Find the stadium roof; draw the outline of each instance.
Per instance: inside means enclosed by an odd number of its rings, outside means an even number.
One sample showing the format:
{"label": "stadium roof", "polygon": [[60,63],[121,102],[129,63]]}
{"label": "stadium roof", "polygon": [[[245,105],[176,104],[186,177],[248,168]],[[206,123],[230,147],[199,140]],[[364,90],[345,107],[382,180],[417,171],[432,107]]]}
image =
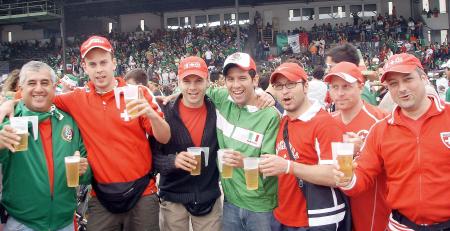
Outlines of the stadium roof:
{"label": "stadium roof", "polygon": [[[65,0],[65,8],[66,14],[73,15],[100,16],[117,15],[131,13],[137,13],[150,12],[155,13],[173,11],[177,11],[197,9],[202,10],[223,7],[234,7],[235,3],[235,0]],[[270,0],[239,0],[240,6],[252,6],[268,4],[276,4],[296,2],[296,3],[309,2],[313,2],[313,0],[279,0],[278,1]],[[314,0],[315,1],[321,1],[319,0]]]}

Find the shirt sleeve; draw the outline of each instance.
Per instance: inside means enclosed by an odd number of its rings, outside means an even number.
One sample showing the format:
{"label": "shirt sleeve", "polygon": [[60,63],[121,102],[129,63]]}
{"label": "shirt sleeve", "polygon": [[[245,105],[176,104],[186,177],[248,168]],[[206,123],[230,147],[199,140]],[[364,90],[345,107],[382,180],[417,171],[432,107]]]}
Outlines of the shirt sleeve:
{"label": "shirt sleeve", "polygon": [[206,90],[206,94],[216,106],[221,104],[225,99],[226,101],[229,95],[228,92],[229,91],[225,88],[216,88],[210,87]]}
{"label": "shirt sleeve", "polygon": [[[154,96],[148,88],[141,86],[139,87],[141,92],[142,91],[143,96],[154,110],[155,110],[160,117],[164,118],[164,114],[161,109],[161,108],[156,101]],[[153,134],[152,127],[149,119],[145,116],[142,116],[139,118],[141,126],[145,129],[147,134],[150,136],[154,135]]]}
{"label": "shirt sleeve", "polygon": [[[261,147],[261,154],[275,154],[276,139],[277,137],[280,121],[280,117],[279,117],[277,112],[274,112],[271,120],[270,120],[266,130],[264,134],[264,136]],[[274,111],[277,109],[273,109]]]}
{"label": "shirt sleeve", "polygon": [[176,153],[168,154],[164,154],[163,148],[163,144],[157,142],[155,138],[153,137],[149,137],[150,146],[152,151],[153,167],[156,171],[163,175],[166,175],[176,170],[175,163]]}
{"label": "shirt sleeve", "polygon": [[3,149],[1,149],[0,152],[0,163],[3,164],[8,160],[11,154],[12,153],[8,150],[10,149],[5,148]]}
{"label": "shirt sleeve", "polygon": [[318,164],[334,164],[332,153],[331,144],[333,142],[342,142],[342,136],[344,132],[342,128],[337,121],[330,116],[326,121],[320,121],[318,126],[315,132],[316,133],[314,143],[316,152],[319,158]]}
{"label": "shirt sleeve", "polygon": [[[80,156],[85,158],[89,157],[87,155],[87,151],[85,147],[84,143],[79,130],[77,127],[75,130],[74,128],[75,136],[76,137],[78,137],[78,151],[80,152]],[[91,182],[92,176],[92,172],[90,166],[91,165],[88,165],[88,169],[86,171],[83,175],[81,175],[79,179],[81,184],[90,184]]]}
{"label": "shirt sleeve", "polygon": [[357,195],[360,193],[365,191],[373,185],[377,176],[383,171],[383,160],[381,155],[379,143],[380,138],[381,134],[380,127],[375,125],[369,132],[362,149],[360,156],[355,160],[358,165],[355,171],[352,182],[346,187],[341,188],[345,194],[350,196]]}
{"label": "shirt sleeve", "polygon": [[74,100],[76,97],[76,92],[77,90],[70,92],[55,96],[55,97],[53,100],[53,102],[57,108],[61,110],[70,114],[72,114],[71,113],[70,109],[72,105],[71,102],[74,102]]}

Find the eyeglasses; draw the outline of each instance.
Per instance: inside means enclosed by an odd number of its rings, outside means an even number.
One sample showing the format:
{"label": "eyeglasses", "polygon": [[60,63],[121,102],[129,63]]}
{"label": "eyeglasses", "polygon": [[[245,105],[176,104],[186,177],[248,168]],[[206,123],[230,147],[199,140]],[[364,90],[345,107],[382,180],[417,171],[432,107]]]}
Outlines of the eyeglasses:
{"label": "eyeglasses", "polygon": [[302,83],[305,81],[300,81],[296,82],[288,82],[284,84],[274,84],[272,85],[275,90],[282,90],[284,86],[285,87],[287,88],[285,89],[292,89],[296,87],[298,83]]}

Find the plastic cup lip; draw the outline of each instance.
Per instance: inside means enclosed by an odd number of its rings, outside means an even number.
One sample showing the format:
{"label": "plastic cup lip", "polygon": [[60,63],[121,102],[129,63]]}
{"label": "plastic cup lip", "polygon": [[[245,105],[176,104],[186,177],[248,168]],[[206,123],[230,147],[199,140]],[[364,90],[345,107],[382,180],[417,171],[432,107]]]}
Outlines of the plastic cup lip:
{"label": "plastic cup lip", "polygon": [[332,149],[332,154],[334,159],[336,159],[337,156],[353,156],[354,152],[354,145],[353,143],[339,142],[333,142],[331,143]]}
{"label": "plastic cup lip", "polygon": [[124,98],[125,100],[129,100],[138,99],[139,95],[138,88],[138,86],[132,85],[128,85],[123,88]]}
{"label": "plastic cup lip", "polygon": [[188,149],[187,147],[187,152],[192,153],[194,155],[201,155],[202,150],[204,150],[200,147],[189,147]]}
{"label": "plastic cup lip", "polygon": [[258,169],[259,163],[260,158],[258,157],[247,157],[243,159],[244,165],[244,169],[249,169],[247,170],[254,169]]}
{"label": "plastic cup lip", "polygon": [[65,159],[65,163],[75,163],[80,162],[80,156],[67,156],[63,159]]}

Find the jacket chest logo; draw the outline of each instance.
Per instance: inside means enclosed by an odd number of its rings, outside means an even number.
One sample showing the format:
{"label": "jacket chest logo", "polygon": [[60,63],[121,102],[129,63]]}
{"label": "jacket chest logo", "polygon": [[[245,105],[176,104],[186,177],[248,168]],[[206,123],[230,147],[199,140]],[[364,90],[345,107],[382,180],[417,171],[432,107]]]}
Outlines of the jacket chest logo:
{"label": "jacket chest logo", "polygon": [[441,132],[440,134],[441,140],[444,144],[446,147],[450,149],[450,132]]}
{"label": "jacket chest logo", "polygon": [[62,139],[68,142],[72,142],[71,141],[73,138],[73,128],[69,125],[64,125],[63,129],[62,130],[61,135]]}

